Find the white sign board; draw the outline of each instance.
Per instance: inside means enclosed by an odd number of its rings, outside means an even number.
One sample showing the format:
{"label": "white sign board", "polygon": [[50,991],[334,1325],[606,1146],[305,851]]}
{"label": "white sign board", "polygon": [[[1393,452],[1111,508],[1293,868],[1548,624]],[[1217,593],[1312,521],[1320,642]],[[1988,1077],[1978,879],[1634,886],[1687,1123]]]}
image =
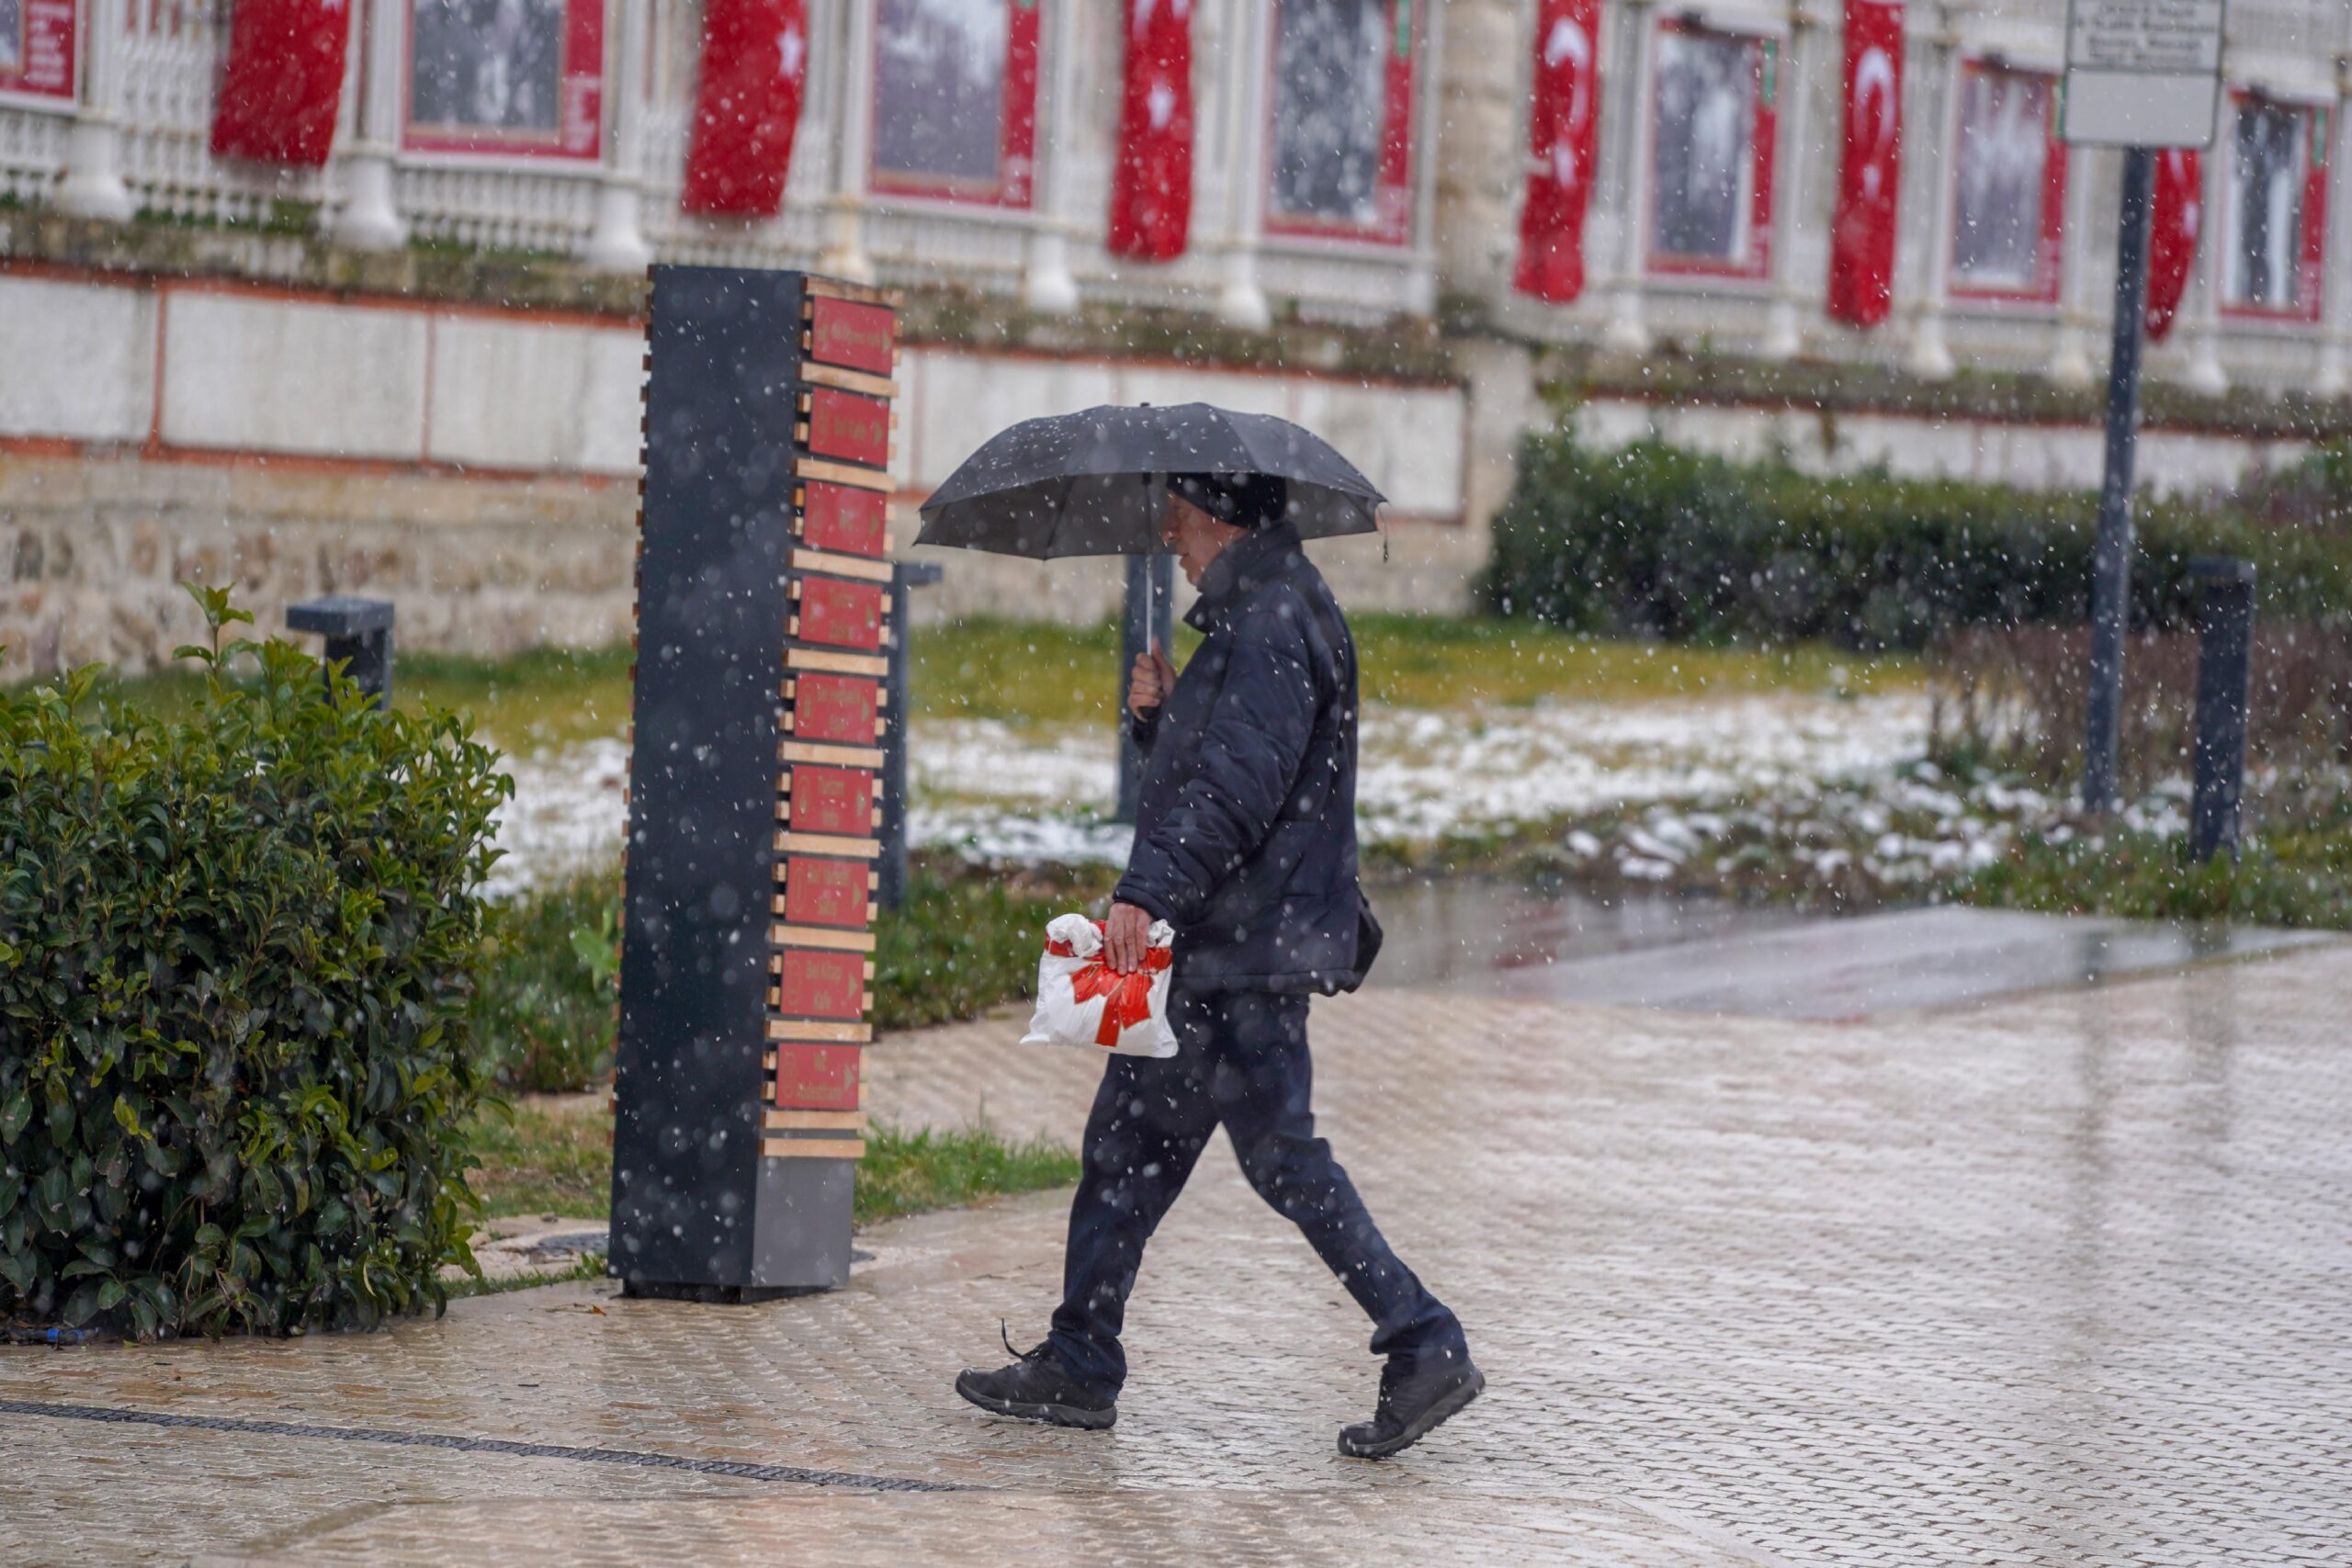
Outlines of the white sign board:
{"label": "white sign board", "polygon": [[2224,0],[2070,0],[2063,135],[2067,142],[2153,148],[2205,147],[2212,142],[2219,107]]}

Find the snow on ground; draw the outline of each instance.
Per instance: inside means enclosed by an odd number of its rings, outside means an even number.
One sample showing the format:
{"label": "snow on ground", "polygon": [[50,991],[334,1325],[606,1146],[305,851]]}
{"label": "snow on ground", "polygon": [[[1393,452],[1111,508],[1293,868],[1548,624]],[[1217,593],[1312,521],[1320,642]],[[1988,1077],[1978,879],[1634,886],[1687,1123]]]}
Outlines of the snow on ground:
{"label": "snow on ground", "polygon": [[[1928,703],[1917,696],[1765,696],[1632,704],[1566,703],[1455,712],[1369,708],[1363,722],[1359,821],[1367,841],[1424,841],[1665,800],[1689,806],[1812,792],[1826,781],[1884,776],[1925,751]],[[1115,737],[1105,728],[1015,727],[989,719],[918,720],[911,743],[914,840],[990,861],[1114,861],[1126,854],[1126,830],[1104,821],[1115,785]],[[611,857],[621,840],[625,746],[605,739],[509,761],[517,795],[502,815],[498,841],[509,852],[492,878],[492,892],[506,893]]]}

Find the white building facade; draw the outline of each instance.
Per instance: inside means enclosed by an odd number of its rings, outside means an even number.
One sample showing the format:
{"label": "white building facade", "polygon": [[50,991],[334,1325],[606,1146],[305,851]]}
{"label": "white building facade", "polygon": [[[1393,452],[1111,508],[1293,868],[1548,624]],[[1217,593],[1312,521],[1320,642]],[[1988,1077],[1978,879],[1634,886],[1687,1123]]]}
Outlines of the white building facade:
{"label": "white building facade", "polygon": [[[1825,305],[1845,115],[1844,0],[1600,0],[1593,7],[1599,121],[1580,298],[1554,305],[1514,292],[1539,0],[780,0],[779,60],[806,66],[800,118],[780,212],[769,219],[706,219],[681,210],[705,29],[699,0],[317,0],[350,9],[327,161],[296,169],[215,157],[209,148],[232,26],[231,0],[0,0],[0,527],[18,532],[17,599],[0,609],[0,641],[96,657],[119,649],[76,629],[126,619],[94,563],[146,563],[155,606],[187,559],[224,562],[264,595],[372,587],[421,604],[423,643],[594,638],[624,623],[639,322],[629,276],[653,259],[808,268],[908,288],[929,322],[1024,323],[911,343],[900,499],[917,501],[986,426],[1106,398],[1208,398],[1293,414],[1342,441],[1397,499],[1399,573],[1366,578],[1363,592],[1394,603],[1460,604],[1524,427],[1552,416],[1537,392],[1567,365],[1610,367],[1579,416],[1600,439],[1657,432],[1718,449],[2053,484],[2096,482],[2091,389],[2107,356],[2120,154],[2056,141],[2064,0],[1905,6],[1892,310],[1866,331],[1833,320]],[[2149,373],[2212,412],[2149,437],[2142,468],[2154,483],[2211,486],[2293,448],[2246,400],[2337,399],[2352,368],[2352,161],[2342,147],[2352,0],[2240,0],[2230,6],[2219,133],[2198,175],[2202,229],[2176,323]],[[1173,262],[1124,261],[1106,244],[1128,32],[1146,7],[1190,6],[1193,139],[1189,245]],[[1900,393],[1823,433],[1792,404],[1673,406],[1642,390],[1646,365],[1712,358],[1822,384],[1858,366]],[[1935,402],[1975,371],[2082,393],[2058,416]],[[970,609],[1025,595],[971,574]],[[552,558],[570,608],[538,607]]]}

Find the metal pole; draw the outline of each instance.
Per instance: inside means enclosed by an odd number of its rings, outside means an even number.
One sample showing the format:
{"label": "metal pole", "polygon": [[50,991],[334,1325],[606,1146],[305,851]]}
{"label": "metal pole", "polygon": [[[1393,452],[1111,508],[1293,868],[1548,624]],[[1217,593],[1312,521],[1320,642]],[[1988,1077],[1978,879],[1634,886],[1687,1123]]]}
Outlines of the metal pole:
{"label": "metal pole", "polygon": [[1136,658],[1155,643],[1166,653],[1171,643],[1173,558],[1163,553],[1126,557],[1125,602],[1122,621],[1122,645],[1117,690],[1117,719],[1120,739],[1120,763],[1115,821],[1135,823],[1139,808],[1143,757],[1131,737],[1126,708],[1126,690]]}
{"label": "metal pole", "polygon": [[2256,569],[2252,562],[2234,558],[2197,558],[2189,563],[2201,590],[2199,606],[2200,652],[2193,753],[2194,789],[2189,847],[2192,858],[2200,863],[2221,851],[2234,855],[2239,848],[2250,692],[2250,671]]}
{"label": "metal pole", "polygon": [[888,669],[883,745],[880,853],[876,869],[876,902],[883,908],[897,908],[903,903],[909,878],[908,791],[908,749],[910,715],[910,590],[940,581],[944,570],[936,564],[896,562],[890,584],[890,623],[893,634]]}
{"label": "metal pole", "polygon": [[2131,509],[2137,427],[2154,155],[2146,147],[2126,149],[2118,234],[2119,257],[2106,421],[2105,470],[2100,497],[2093,568],[2091,668],[2083,798],[2086,812],[2106,813],[2115,803],[2125,633],[2128,620],[2132,525]]}
{"label": "metal pole", "polygon": [[324,665],[345,663],[347,676],[362,693],[374,698],[374,706],[380,710],[390,707],[393,669],[395,605],[390,602],[344,595],[332,595],[287,606],[286,620],[289,630],[320,634],[325,638]]}

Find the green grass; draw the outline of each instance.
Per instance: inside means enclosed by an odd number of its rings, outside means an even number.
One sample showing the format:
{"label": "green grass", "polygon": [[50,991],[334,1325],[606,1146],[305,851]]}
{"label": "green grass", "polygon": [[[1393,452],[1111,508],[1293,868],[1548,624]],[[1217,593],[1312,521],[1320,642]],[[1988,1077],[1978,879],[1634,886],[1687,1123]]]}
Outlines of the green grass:
{"label": "green grass", "polygon": [[[1368,612],[1352,616],[1367,701],[1426,708],[1559,700],[1631,701],[1770,691],[1880,691],[1915,686],[1922,677],[1912,656],[1860,656],[1823,645],[1757,649],[1597,638],[1524,622]],[[1125,690],[1116,626],[974,618],[914,632],[910,680],[917,716],[989,718],[1020,724],[1111,724]],[[630,718],[629,650],[536,649],[497,660],[424,652],[397,656],[394,701],[405,707],[433,702],[472,713],[479,730],[506,750],[524,753],[623,733]],[[193,676],[170,671],[107,682],[103,690],[165,715],[183,707],[196,688]],[[1176,657],[1188,658],[1199,637],[1180,624]]]}
{"label": "green grass", "polygon": [[[609,1215],[612,1117],[608,1103],[523,1099],[505,1111],[492,1106],[479,1112],[468,1128],[480,1166],[470,1179],[488,1219],[537,1214],[605,1220]],[[986,1129],[907,1132],[877,1125],[867,1133],[865,1157],[857,1164],[853,1222],[860,1227],[882,1219],[978,1201],[986,1198],[1069,1185],[1079,1177],[1079,1160],[1068,1148],[1042,1141],[1014,1144]]]}
{"label": "green grass", "polygon": [[[1872,692],[1913,687],[1923,679],[1913,656],[1861,656],[1823,645],[1766,649],[1624,641],[1582,636],[1529,623],[1366,612],[1352,616],[1366,701],[1413,707],[1445,708],[1475,704],[1527,705],[1542,700],[1628,701],[1783,690]],[[1117,629],[1111,622],[1082,627],[1010,620],[972,619],[914,633],[911,678],[917,715],[983,717],[1018,723],[1111,723],[1124,691]],[[1177,658],[1187,658],[1199,638],[1180,626]]]}
{"label": "green grass", "polygon": [[1003,1000],[1028,996],[1034,987],[1046,923],[1059,914],[1084,909],[1109,892],[1116,878],[1115,868],[1077,868],[1051,874],[969,874],[944,880],[935,874],[913,878],[906,903],[898,910],[884,910],[877,919],[874,1019],[881,1029],[908,1029],[976,1015]]}
{"label": "green grass", "polygon": [[2059,846],[2035,837],[2023,841],[2002,859],[1959,883],[1953,896],[1971,904],[2052,912],[2173,920],[2222,920],[2289,928],[2352,930],[2352,798],[2314,818],[2267,825],[2252,835],[2236,859],[2218,855],[2200,866],[2188,861],[2186,840],[2119,830],[2109,832],[2096,850],[2078,840]]}
{"label": "green grass", "polygon": [[[623,733],[630,719],[629,654],[626,645],[594,649],[533,649],[499,660],[420,652],[396,654],[393,700],[401,708],[418,709],[428,702],[472,714],[478,729],[505,750],[524,751]],[[191,671],[175,669],[141,676],[107,679],[98,692],[168,718],[185,712],[199,688],[199,678]]]}
{"label": "green grass", "polygon": [[[492,907],[487,920],[484,957],[473,1012],[478,1043],[505,1088],[516,1092],[561,1092],[582,1089],[610,1071],[616,990],[616,957],[620,880],[616,870],[594,873]],[[918,857],[904,905],[877,914],[874,1021],[884,1030],[904,1030],[971,1017],[1001,1002],[1030,994],[1046,921],[1062,913],[1086,909],[1108,893],[1116,876],[1109,867],[1020,874],[978,873],[951,861]]]}

